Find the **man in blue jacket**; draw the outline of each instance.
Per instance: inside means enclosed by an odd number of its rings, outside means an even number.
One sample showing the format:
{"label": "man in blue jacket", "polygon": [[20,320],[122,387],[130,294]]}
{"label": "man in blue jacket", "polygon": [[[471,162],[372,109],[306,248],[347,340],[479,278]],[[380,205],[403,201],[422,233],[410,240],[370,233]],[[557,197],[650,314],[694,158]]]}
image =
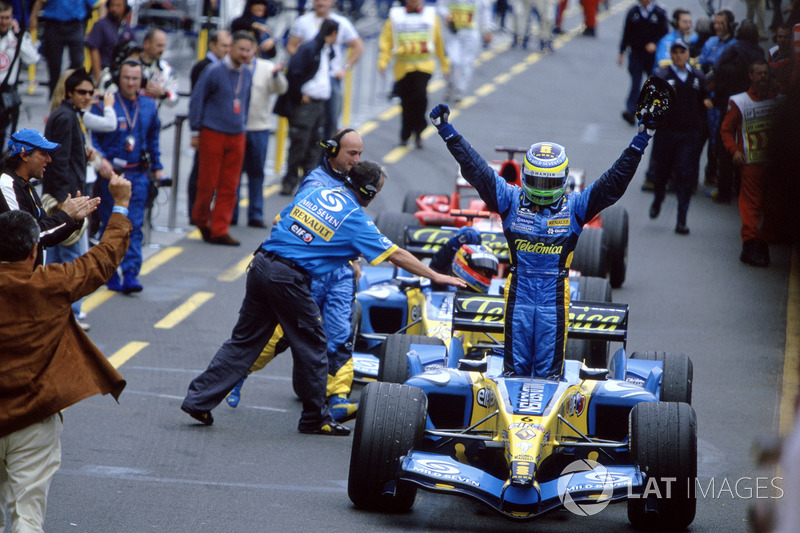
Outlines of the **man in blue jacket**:
{"label": "man in blue jacket", "polygon": [[619,158],[604,175],[581,192],[565,195],[569,163],[564,147],[553,142],[540,142],[532,145],[526,155],[522,173],[523,188],[506,183],[448,122],[449,108],[441,103],[431,111],[430,116],[451,153],[459,164],[464,178],[475,187],[487,207],[501,216],[505,235],[509,245],[512,267],[506,288],[505,341],[504,367],[507,374],[559,379],[562,375],[569,306],[569,269],[574,251],[583,226],[603,209],[619,200],[633,177],[651,135],[648,131],[639,132]]}
{"label": "man in blue jacket", "polygon": [[[140,62],[128,59],[124,61],[120,69],[119,90],[115,98],[114,107],[117,117],[117,129],[109,133],[93,133],[93,143],[102,161],[98,172],[101,178],[99,182],[101,202],[98,211],[101,221],[101,233],[106,226],[112,213],[113,199],[109,189],[109,181],[115,173],[122,175],[131,182],[132,191],[128,216],[132,226],[130,245],[120,265],[123,275],[121,280],[116,271],[106,284],[109,289],[127,294],[139,292],[143,289],[137,278],[142,265],[143,224],[151,183],[148,174],[151,170],[155,180],[163,180],[163,168],[161,163],[159,143],[160,123],[157,114],[157,106],[155,100],[138,94],[142,79],[142,66]],[[95,114],[103,115],[102,104],[95,104],[94,109]]]}

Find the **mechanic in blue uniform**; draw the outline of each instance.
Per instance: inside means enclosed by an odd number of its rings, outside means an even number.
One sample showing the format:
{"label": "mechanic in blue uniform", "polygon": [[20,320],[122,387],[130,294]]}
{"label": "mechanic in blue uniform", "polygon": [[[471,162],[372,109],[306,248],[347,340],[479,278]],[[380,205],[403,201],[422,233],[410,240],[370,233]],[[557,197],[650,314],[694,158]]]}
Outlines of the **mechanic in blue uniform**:
{"label": "mechanic in blue uniform", "polygon": [[434,272],[405,250],[398,247],[381,234],[363,210],[381,189],[386,177],[378,164],[371,162],[359,162],[352,169],[343,186],[335,188],[309,188],[301,193],[281,212],[269,238],[258,248],[248,269],[245,296],[231,338],[222,345],[205,371],[191,382],[181,408],[191,416],[206,425],[214,423],[211,412],[248,371],[270,339],[277,325],[281,326],[290,345],[294,361],[293,384],[303,406],[298,428],[299,432],[329,435],[348,435],[351,430],[332,419],[326,399],[327,366],[327,342],[319,309],[311,292],[311,278],[321,276],[362,255],[373,264],[388,260],[411,273],[430,278],[433,282],[464,287],[463,281]]}
{"label": "mechanic in blue uniform", "polygon": [[600,178],[581,192],[565,195],[569,164],[564,147],[550,142],[540,142],[532,145],[526,155],[522,173],[523,188],[509,184],[499,176],[454,128],[448,121],[449,108],[441,103],[431,111],[430,116],[451,153],[459,164],[464,178],[474,186],[489,209],[500,214],[510,251],[512,267],[506,288],[504,367],[507,374],[559,379],[562,375],[570,296],[568,275],[573,253],[583,225],[605,208],[615,203],[622,195],[633,177],[651,135],[644,127],[609,170]]}
{"label": "mechanic in blue uniform", "polygon": [[[353,369],[351,329],[351,319],[356,287],[354,268],[358,268],[358,262],[343,264],[331,272],[318,276],[313,276],[311,282],[311,292],[322,314],[324,330],[328,340],[328,372],[327,391],[330,414],[335,421],[342,422],[355,417],[358,405],[349,400],[353,378]],[[342,187],[351,168],[358,162],[363,151],[363,142],[359,134],[353,129],[345,128],[336,133],[332,139],[319,142],[325,152],[321,163],[305,177],[298,190],[297,195],[309,189],[320,187]],[[244,376],[225,399],[231,407],[236,407],[241,399],[241,388],[245,378]],[[269,345],[268,359],[276,356],[277,341]],[[257,363],[257,369],[264,368]]]}
{"label": "mechanic in blue uniform", "polygon": [[[93,144],[101,161],[98,173],[102,179],[98,179],[99,195],[102,200],[98,210],[101,222],[101,229],[105,227],[112,213],[113,200],[108,188],[110,178],[117,172],[131,182],[132,190],[128,216],[133,228],[131,234],[129,247],[121,263],[122,278],[115,272],[106,284],[108,289],[125,293],[139,292],[143,288],[137,278],[142,265],[143,224],[151,183],[148,173],[152,172],[154,181],[163,180],[163,167],[160,160],[159,138],[160,126],[155,99],[138,94],[142,81],[142,64],[137,60],[126,59],[120,66],[119,87],[113,106],[117,116],[117,129],[107,133],[93,132]],[[93,105],[92,113],[103,116],[103,103]]]}

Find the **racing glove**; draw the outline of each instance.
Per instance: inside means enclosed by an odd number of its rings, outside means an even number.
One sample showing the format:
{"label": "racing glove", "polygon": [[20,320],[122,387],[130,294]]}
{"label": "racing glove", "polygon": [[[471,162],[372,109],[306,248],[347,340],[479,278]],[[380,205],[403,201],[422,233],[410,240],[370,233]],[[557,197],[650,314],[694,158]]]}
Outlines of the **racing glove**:
{"label": "racing glove", "polygon": [[429,114],[432,123],[437,129],[439,134],[445,142],[457,135],[457,133],[453,126],[448,121],[450,111],[448,106],[444,104],[438,104],[433,108]]}
{"label": "racing glove", "polygon": [[471,227],[465,226],[458,230],[457,234],[448,240],[448,245],[452,250],[457,251],[463,244],[481,244],[481,239],[480,234],[474,229]]}
{"label": "racing glove", "polygon": [[643,154],[647,146],[650,139],[655,132],[656,123],[649,115],[645,115],[639,122],[638,129],[639,132],[633,139],[629,146],[641,154]]}

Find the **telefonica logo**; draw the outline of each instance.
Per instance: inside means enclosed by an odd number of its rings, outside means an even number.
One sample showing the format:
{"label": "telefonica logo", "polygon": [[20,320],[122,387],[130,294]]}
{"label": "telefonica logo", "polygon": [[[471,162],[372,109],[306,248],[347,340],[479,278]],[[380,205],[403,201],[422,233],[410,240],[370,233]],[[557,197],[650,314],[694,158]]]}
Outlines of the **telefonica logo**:
{"label": "telefonica logo", "polygon": [[543,243],[532,243],[522,239],[516,239],[515,244],[518,252],[529,252],[543,254],[562,254],[562,246],[558,245],[547,245]]}

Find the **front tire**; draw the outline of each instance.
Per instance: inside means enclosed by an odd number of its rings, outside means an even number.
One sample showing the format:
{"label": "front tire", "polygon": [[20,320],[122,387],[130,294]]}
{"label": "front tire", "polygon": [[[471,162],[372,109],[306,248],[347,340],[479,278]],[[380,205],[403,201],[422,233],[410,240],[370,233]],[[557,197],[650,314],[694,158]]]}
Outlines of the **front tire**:
{"label": "front tire", "polygon": [[693,522],[696,512],[696,500],[695,483],[697,472],[697,431],[696,416],[692,407],[686,403],[664,402],[641,402],[632,409],[629,421],[631,458],[646,476],[645,497],[629,498],[627,502],[629,522],[637,529],[654,529],[683,530]]}
{"label": "front tire", "polygon": [[630,357],[634,359],[657,361],[662,361],[663,367],[662,384],[659,399],[666,402],[683,402],[691,405],[692,396],[693,364],[690,358],[686,354],[665,352],[633,352]]}
{"label": "front tire", "polygon": [[393,383],[404,383],[410,376],[407,354],[409,352],[411,344],[436,345],[440,345],[444,346],[444,342],[438,338],[419,335],[393,334],[388,336],[381,346],[379,355],[380,361],[380,365],[378,373],[378,381]]}
{"label": "front tire", "polygon": [[397,483],[394,494],[384,494],[388,483],[396,479],[399,458],[422,441],[427,414],[427,398],[421,389],[405,385],[376,382],[366,385],[361,394],[351,454],[348,483],[348,495],[355,506],[363,509],[390,512],[408,511],[413,505],[418,487],[408,483]]}

